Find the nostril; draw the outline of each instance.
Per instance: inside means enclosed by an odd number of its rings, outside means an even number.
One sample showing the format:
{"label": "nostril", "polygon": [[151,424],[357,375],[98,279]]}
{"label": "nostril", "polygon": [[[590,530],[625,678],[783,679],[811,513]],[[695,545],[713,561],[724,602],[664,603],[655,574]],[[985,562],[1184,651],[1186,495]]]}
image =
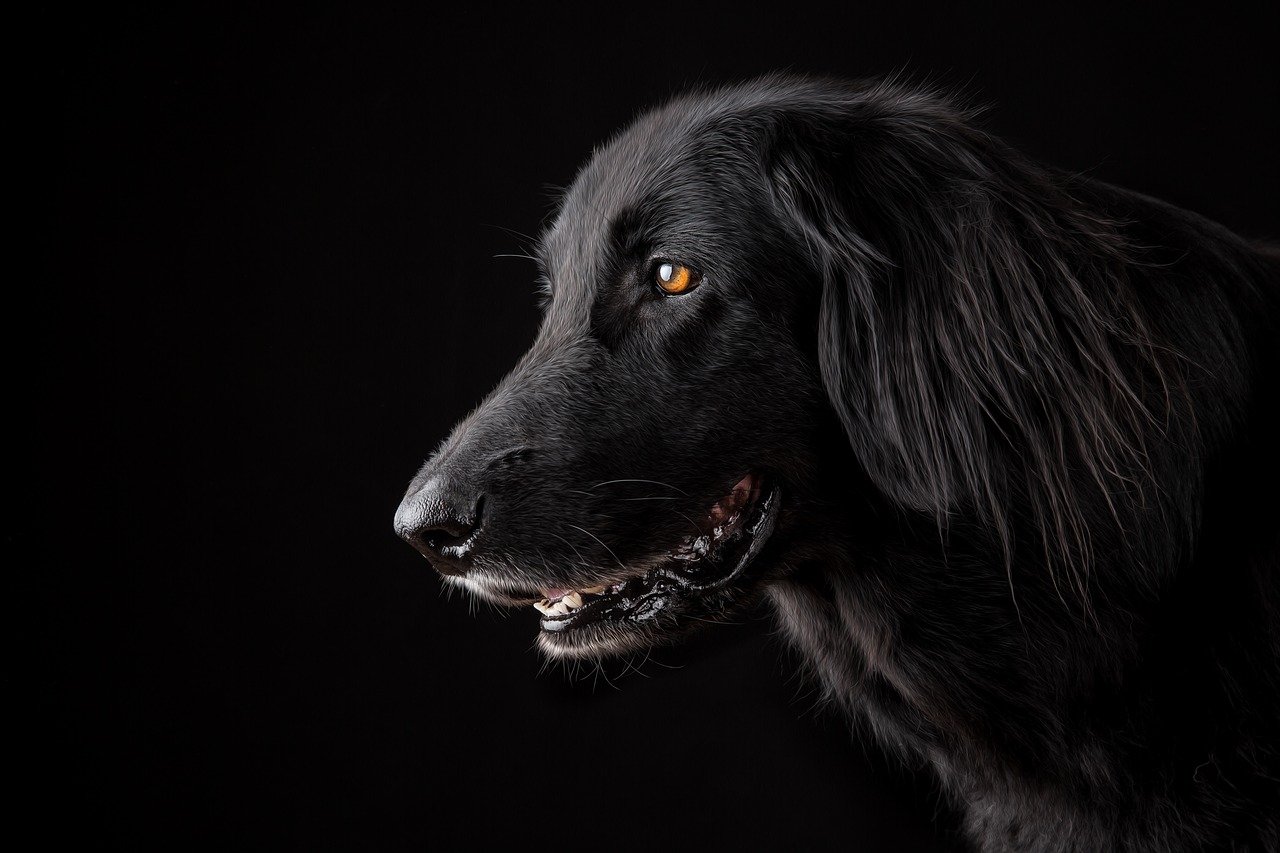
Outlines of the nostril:
{"label": "nostril", "polygon": [[[435,568],[445,574],[462,574],[468,569],[473,540],[481,525],[484,509],[484,495],[470,500],[459,500],[463,497],[441,480],[433,480],[405,499],[398,511],[395,524],[397,533],[430,561]],[[461,511],[461,507],[468,507],[471,511]]]}
{"label": "nostril", "polygon": [[418,535],[430,550],[438,554],[448,550],[460,550],[481,526],[481,514],[483,510],[484,497],[480,496],[468,519],[447,516],[437,519],[417,531]]}
{"label": "nostril", "polygon": [[474,529],[474,526],[464,521],[454,520],[442,520],[434,526],[421,531],[422,535],[436,541],[449,544],[450,540],[459,541],[465,540]]}

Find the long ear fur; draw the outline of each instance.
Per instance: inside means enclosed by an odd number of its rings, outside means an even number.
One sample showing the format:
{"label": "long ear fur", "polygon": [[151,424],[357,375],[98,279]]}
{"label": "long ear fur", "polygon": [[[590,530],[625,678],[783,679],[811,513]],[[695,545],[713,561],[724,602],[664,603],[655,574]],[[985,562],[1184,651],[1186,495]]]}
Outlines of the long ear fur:
{"label": "long ear fur", "polygon": [[1178,360],[1153,340],[1126,272],[1135,261],[1114,224],[1077,204],[1061,182],[971,126],[968,117],[932,97],[885,86],[853,95],[840,111],[815,110],[779,121],[769,176],[778,203],[811,249],[823,279],[819,325],[819,359],[823,384],[857,455],[876,485],[901,506],[933,515],[942,528],[972,519],[1002,553],[1007,565],[1044,562],[1057,580],[1062,570],[1087,608],[1090,572],[1102,557],[1169,565],[1168,553],[1153,561],[1153,550],[1176,548],[1172,517],[1194,511],[1165,500],[1153,476],[1153,443],[1172,440],[1170,426],[1189,417]]}

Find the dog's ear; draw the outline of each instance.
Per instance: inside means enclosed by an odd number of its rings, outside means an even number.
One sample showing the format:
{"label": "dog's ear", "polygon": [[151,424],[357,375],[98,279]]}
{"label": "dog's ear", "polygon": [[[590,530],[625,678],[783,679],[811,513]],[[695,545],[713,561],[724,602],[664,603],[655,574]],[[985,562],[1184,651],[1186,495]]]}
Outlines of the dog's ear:
{"label": "dog's ear", "polygon": [[[902,507],[933,515],[943,527],[957,520],[978,520],[1011,561],[1014,547],[1041,548],[1050,565],[1065,565],[1081,585],[1096,549],[1113,545],[1126,521],[1121,505],[1139,504],[1138,492],[1149,486],[1148,437],[1156,427],[1149,403],[1167,392],[1165,374],[1123,277],[1127,253],[1114,225],[1091,216],[1037,168],[973,127],[964,116],[937,100],[890,90],[852,98],[846,106],[780,121],[766,168],[775,203],[795,238],[808,245],[822,286],[817,334],[821,381],[859,459],[877,487]],[[1035,542],[1013,542],[1013,531],[1032,531]]]}

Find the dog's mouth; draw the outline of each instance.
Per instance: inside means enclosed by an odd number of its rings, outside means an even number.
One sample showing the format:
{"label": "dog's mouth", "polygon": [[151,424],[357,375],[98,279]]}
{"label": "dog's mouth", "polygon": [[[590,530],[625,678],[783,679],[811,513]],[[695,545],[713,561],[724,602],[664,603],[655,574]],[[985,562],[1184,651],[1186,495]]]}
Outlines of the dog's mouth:
{"label": "dog's mouth", "polygon": [[644,628],[659,629],[666,620],[673,628],[682,616],[712,620],[737,597],[730,590],[737,587],[773,532],[781,502],[778,488],[768,486],[758,474],[748,474],[708,510],[698,533],[659,557],[655,566],[618,580],[616,573],[608,581],[578,589],[548,588],[541,590],[543,598],[532,605],[541,613],[541,647],[551,654],[561,656],[616,650],[636,644],[625,639],[644,632],[652,642],[661,638]]}

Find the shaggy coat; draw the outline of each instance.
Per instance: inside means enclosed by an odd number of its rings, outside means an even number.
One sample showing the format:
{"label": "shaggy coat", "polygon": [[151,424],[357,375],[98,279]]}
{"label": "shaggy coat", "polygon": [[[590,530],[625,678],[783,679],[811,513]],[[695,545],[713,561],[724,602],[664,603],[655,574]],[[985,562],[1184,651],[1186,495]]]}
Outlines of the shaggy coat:
{"label": "shaggy coat", "polygon": [[[776,487],[781,512],[748,569],[693,593],[676,586],[653,613],[540,636],[553,656],[596,656],[645,648],[767,598],[829,698],[902,757],[930,765],[964,814],[967,833],[982,850],[1280,850],[1280,369],[1280,256],[1192,213],[1094,179],[1037,165],[977,127],[972,115],[936,95],[898,86],[773,77],[682,98],[645,115],[596,154],[571,186],[539,247],[548,313],[534,348],[415,478],[396,525],[434,560],[447,550],[449,581],[495,600],[522,604],[521,589],[583,588],[659,567],[696,518],[746,472]],[[446,480],[467,494],[458,535],[480,532],[451,551],[419,536]],[[653,292],[652,258],[687,262],[702,284],[676,299]]]}

